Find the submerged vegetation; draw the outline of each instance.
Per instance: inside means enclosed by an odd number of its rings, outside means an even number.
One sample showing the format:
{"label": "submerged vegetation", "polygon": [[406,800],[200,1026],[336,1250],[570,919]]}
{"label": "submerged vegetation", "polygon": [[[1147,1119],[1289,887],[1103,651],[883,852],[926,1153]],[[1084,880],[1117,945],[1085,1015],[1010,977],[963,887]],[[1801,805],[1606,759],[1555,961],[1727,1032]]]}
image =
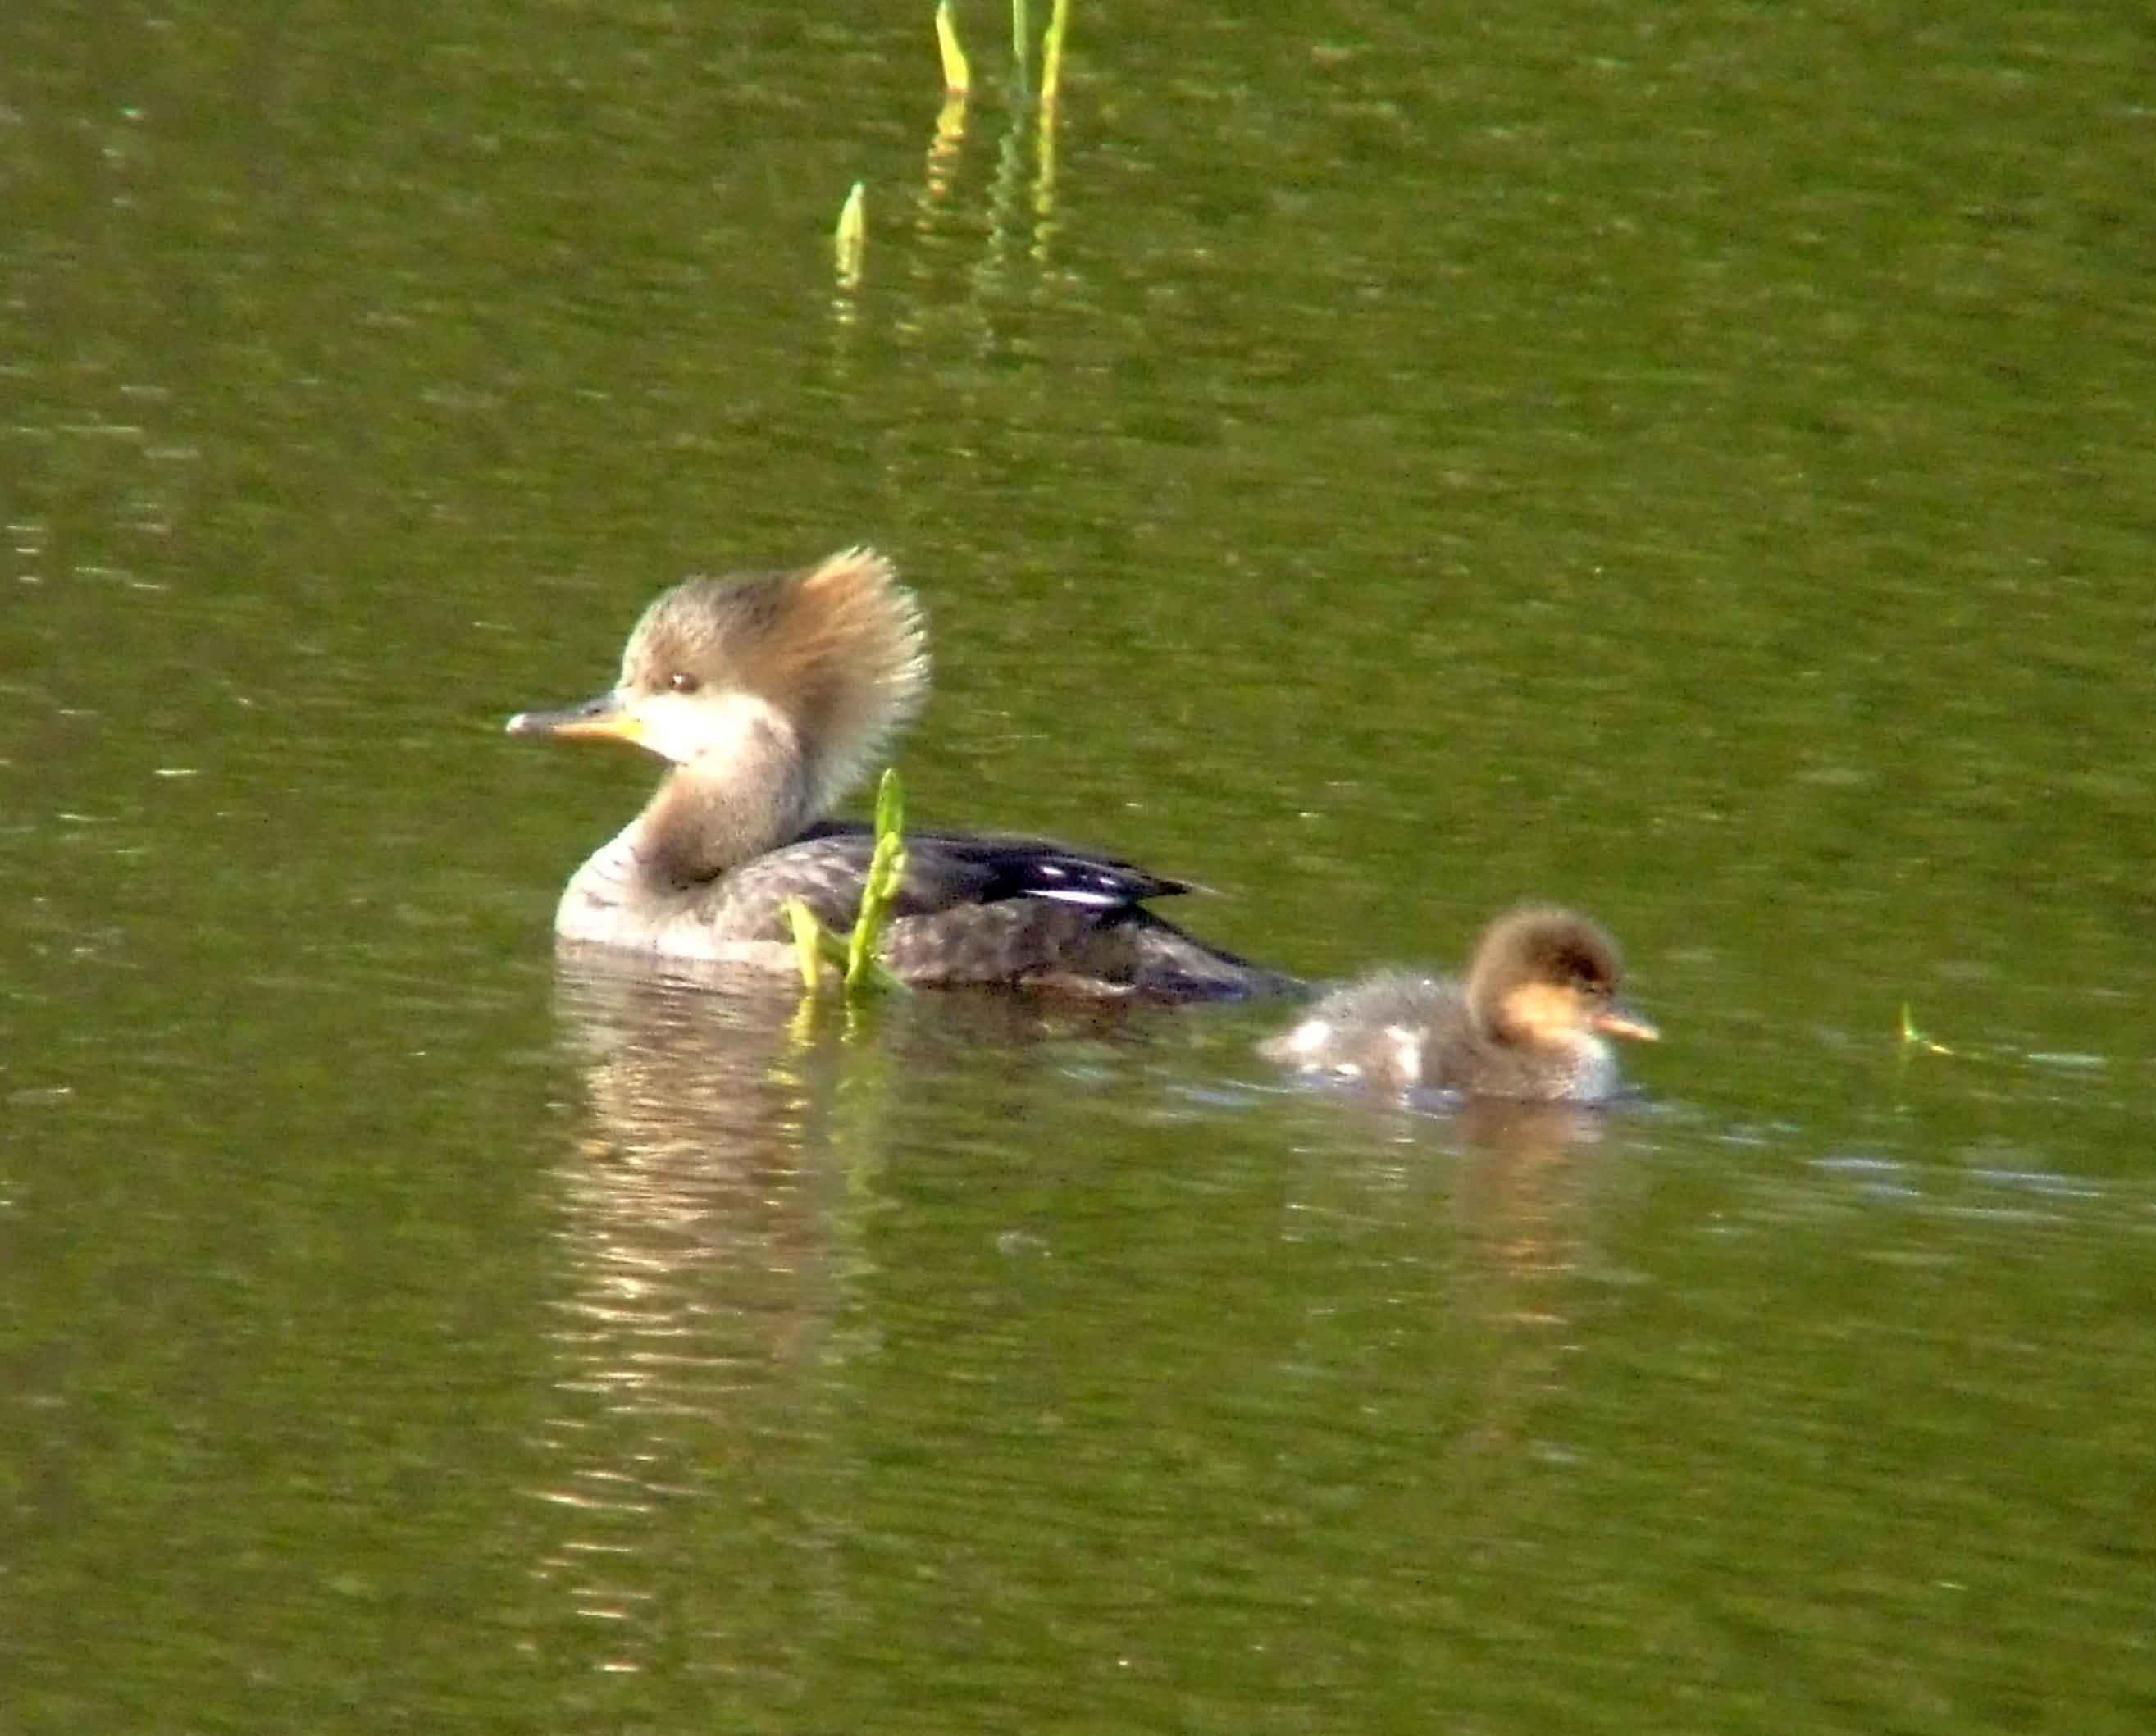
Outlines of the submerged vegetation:
{"label": "submerged vegetation", "polygon": [[834,231],[834,252],[837,276],[842,288],[851,289],[859,284],[865,249],[865,182],[855,182],[841,210]]}
{"label": "submerged vegetation", "polygon": [[934,17],[947,96],[962,100],[970,92],[971,78],[969,64],[958,39],[949,0],[941,0]]}
{"label": "submerged vegetation", "polygon": [[1905,1001],[1902,1005],[1900,1033],[1902,1053],[1906,1055],[1912,1047],[1936,1055],[1951,1056],[1954,1050],[1932,1039],[1915,1025],[1910,1004]]}
{"label": "submerged vegetation", "polygon": [[[1029,73],[1032,33],[1026,0],[1012,0],[1012,39],[1016,93],[1020,104],[1034,107],[1035,121],[1032,252],[1045,259],[1047,238],[1054,224],[1057,109],[1064,49],[1070,11],[1070,0],[1055,0],[1040,44],[1041,59],[1037,92]],[[933,14],[945,96],[931,138],[920,204],[924,217],[941,203],[950,190],[955,162],[964,141],[968,102],[974,86],[972,64],[962,43],[950,0],[941,0]],[[842,207],[834,234],[838,312],[842,324],[853,323],[865,255],[865,182],[855,182]],[[998,254],[1020,223],[1024,124],[1021,120],[1004,139],[991,203],[990,227]]]}
{"label": "submerged vegetation", "polygon": [[877,957],[877,948],[906,868],[903,790],[896,768],[886,768],[879,785],[875,820],[875,843],[852,932],[844,941],[824,928],[803,900],[789,899],[783,907],[791,928],[806,988],[813,994],[821,987],[824,966],[828,963],[838,970],[844,993],[850,1001],[906,986]]}

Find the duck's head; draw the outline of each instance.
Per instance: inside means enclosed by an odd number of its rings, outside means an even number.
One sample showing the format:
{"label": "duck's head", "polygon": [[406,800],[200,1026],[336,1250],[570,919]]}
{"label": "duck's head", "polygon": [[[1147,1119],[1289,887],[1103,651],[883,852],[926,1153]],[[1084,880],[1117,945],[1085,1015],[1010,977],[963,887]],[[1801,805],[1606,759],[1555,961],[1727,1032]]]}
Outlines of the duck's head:
{"label": "duck's head", "polygon": [[680,766],[712,766],[784,750],[794,757],[811,811],[822,811],[861,775],[892,733],[919,711],[928,690],[928,661],[920,607],[887,560],[867,549],[837,552],[804,571],[687,579],[654,600],[629,638],[617,686],[593,700],[560,710],[517,713],[506,725],[511,734],[623,740]]}
{"label": "duck's head", "polygon": [[1659,1038],[1655,1027],[1617,999],[1622,966],[1614,942],[1598,925],[1573,912],[1548,907],[1526,907],[1510,912],[1491,923],[1479,942],[1466,982],[1466,1001],[1487,1030],[1506,1040],[1540,1047],[1558,1047],[1604,1035],[1650,1041]]}

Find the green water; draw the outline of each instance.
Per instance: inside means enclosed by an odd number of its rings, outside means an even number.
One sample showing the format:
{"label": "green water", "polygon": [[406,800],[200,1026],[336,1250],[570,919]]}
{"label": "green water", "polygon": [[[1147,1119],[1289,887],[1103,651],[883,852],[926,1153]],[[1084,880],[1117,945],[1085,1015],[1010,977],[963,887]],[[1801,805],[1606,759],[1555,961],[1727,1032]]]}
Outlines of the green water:
{"label": "green water", "polygon": [[[0,1723],[10,1730],[2130,1730],[2156,1723],[2148,1441],[2156,1433],[2148,758],[2156,34],[2135,8],[1075,8],[1053,136],[1009,101],[1004,16],[961,8],[982,85],[942,150],[928,8],[74,8],[28,0],[0,64],[0,866],[13,917],[0,932]],[[1645,1101],[1602,1122],[1443,1117],[1282,1086],[1250,1052],[1264,1010],[1147,1016],[917,996],[850,1026],[834,1009],[557,970],[547,928],[561,881],[640,798],[645,765],[502,738],[507,713],[595,690],[648,595],[685,571],[805,558],[861,540],[895,555],[930,609],[938,696],[901,754],[915,814],[1096,840],[1214,889],[1180,914],[1219,942],[1315,977],[1389,958],[1455,961],[1489,913],[1525,895],[1576,901],[1619,933],[1661,1045],[1630,1055]],[[865,280],[834,287],[829,229],[854,179],[869,187]],[[1948,1055],[1897,1044],[1904,1003]]]}

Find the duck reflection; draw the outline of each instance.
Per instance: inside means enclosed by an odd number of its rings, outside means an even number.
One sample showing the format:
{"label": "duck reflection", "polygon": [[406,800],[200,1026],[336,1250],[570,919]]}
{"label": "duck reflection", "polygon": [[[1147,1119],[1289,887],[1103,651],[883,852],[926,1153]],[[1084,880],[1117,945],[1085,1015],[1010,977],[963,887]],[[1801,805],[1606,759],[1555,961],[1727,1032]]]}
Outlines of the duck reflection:
{"label": "duck reflection", "polygon": [[978,1072],[983,1052],[1015,1058],[1047,1039],[1137,1040],[1127,1009],[993,995],[892,997],[860,1014],[774,978],[653,977],[649,963],[567,948],[559,955],[556,996],[559,1029],[582,1078],[576,1132],[554,1174],[562,1250],[554,1404],[540,1432],[555,1466],[536,1493],[570,1516],[539,1569],[603,1639],[598,1668],[631,1672],[652,1663],[655,1647],[676,1662],[683,1621],[699,1627],[696,1661],[712,1668],[791,1678],[815,1640],[798,1629],[803,1609],[837,1607],[829,1532],[850,1509],[860,1456],[852,1410],[880,1327],[865,1302],[891,1124],[906,1113],[897,1083],[945,1067]]}
{"label": "duck reflection", "polygon": [[1464,1146],[1452,1192],[1451,1216],[1460,1256],[1440,1303],[1462,1326],[1462,1371],[1473,1370],[1472,1398],[1441,1456],[1472,1538],[1483,1524],[1502,1535],[1513,1503],[1508,1491],[1527,1501],[1552,1467],[1573,1456],[1563,1419],[1567,1386],[1593,1339],[1592,1313],[1599,1295],[1597,1232],[1627,1167],[1610,1144],[1610,1116],[1574,1105],[1487,1102],[1469,1103],[1458,1118]]}
{"label": "duck reflection", "polygon": [[[556,1468],[537,1492],[572,1516],[540,1573],[565,1588],[577,1615],[605,1626],[601,1668],[634,1672],[693,1604],[660,1588],[698,1560],[743,1558],[740,1547],[714,1554],[711,1534],[738,1513],[783,1497],[829,1433],[819,1422],[817,1366],[844,1359],[841,1326],[848,1259],[859,1257],[858,1221],[873,1197],[876,1128],[876,1034],[778,983],[659,978],[563,952],[557,977],[557,1017],[583,1081],[577,1131],[555,1173],[561,1240],[555,1404],[541,1431]],[[752,1618],[719,1648],[784,1665],[788,1636],[755,1631]]]}
{"label": "duck reflection", "polygon": [[559,975],[557,1013],[581,1061],[588,1102],[573,1161],[561,1173],[569,1253],[579,1295],[568,1311],[593,1325],[592,1349],[619,1344],[619,1357],[595,1356],[584,1378],[628,1403],[670,1407],[682,1369],[679,1329],[694,1319],[763,1363],[795,1361],[808,1342],[799,1311],[805,1287],[819,1287],[818,1163],[830,1098],[834,1027],[802,1009],[800,994],[752,984],[724,990],[593,968]]}
{"label": "duck reflection", "polygon": [[1602,1229],[1637,1167],[1626,1162],[1628,1113],[1568,1104],[1477,1098],[1438,1110],[1343,1088],[1323,1108],[1348,1135],[1312,1148],[1296,1204],[1342,1223],[1368,1223],[1373,1247],[1409,1267],[1371,1287],[1387,1299],[1388,1330],[1422,1340],[1433,1380],[1424,1399],[1430,1464],[1410,1482],[1373,1492],[1375,1501],[1397,1503],[1403,1528],[1429,1526],[1428,1507],[1441,1507],[1455,1536],[1502,1532],[1519,1499],[1569,1451],[1562,1415],[1578,1357],[1591,1350],[1604,1264],[1598,1251]]}

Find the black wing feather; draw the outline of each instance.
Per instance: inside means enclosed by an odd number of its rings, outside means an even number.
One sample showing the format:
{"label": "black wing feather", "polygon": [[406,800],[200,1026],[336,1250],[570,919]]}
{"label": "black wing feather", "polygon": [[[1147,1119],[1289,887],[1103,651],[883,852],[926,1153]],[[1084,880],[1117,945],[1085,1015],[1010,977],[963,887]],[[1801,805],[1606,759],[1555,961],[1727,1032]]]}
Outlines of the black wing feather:
{"label": "black wing feather", "polygon": [[[1135,906],[1147,900],[1193,891],[1190,883],[1155,875],[1127,860],[1045,840],[1018,835],[963,833],[909,829],[905,835],[909,862],[899,902],[901,914],[917,913],[962,903],[983,904],[1034,896],[1105,910]],[[857,821],[825,820],[806,829],[797,841],[840,845],[850,859],[857,853],[863,872],[873,851],[873,828]]]}

